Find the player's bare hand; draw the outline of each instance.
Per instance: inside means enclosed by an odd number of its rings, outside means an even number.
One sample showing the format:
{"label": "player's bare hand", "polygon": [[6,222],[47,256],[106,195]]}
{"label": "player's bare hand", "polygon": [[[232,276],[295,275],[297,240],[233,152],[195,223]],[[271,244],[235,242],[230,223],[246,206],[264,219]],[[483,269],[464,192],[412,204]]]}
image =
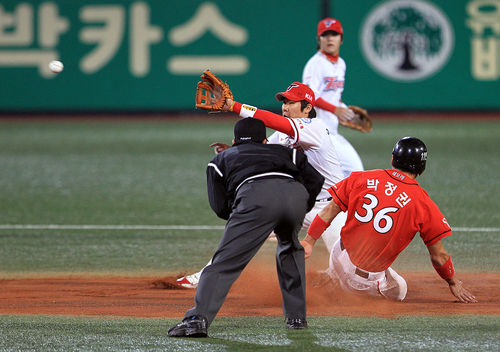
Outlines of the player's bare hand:
{"label": "player's bare hand", "polygon": [[353,119],[355,115],[353,111],[350,109],[341,107],[337,107],[337,108],[335,111],[335,115],[340,119],[347,121],[349,121]]}
{"label": "player's bare hand", "polygon": [[305,255],[305,259],[309,258],[311,255],[313,250],[313,246],[304,240],[300,242],[303,247],[304,247]]}
{"label": "player's bare hand", "polygon": [[209,146],[214,148],[214,151],[216,155],[220,153],[225,150],[226,150],[230,148],[230,145],[223,143],[215,142],[217,143],[213,143]]}
{"label": "player's bare hand", "polygon": [[227,98],[223,107],[223,110],[227,112],[232,110],[231,109],[231,108],[234,102],[231,98]]}
{"label": "player's bare hand", "polygon": [[476,297],[466,290],[463,286],[462,282],[458,280],[454,280],[454,282],[448,284],[453,295],[461,301],[459,302],[466,303],[476,303],[477,301]]}

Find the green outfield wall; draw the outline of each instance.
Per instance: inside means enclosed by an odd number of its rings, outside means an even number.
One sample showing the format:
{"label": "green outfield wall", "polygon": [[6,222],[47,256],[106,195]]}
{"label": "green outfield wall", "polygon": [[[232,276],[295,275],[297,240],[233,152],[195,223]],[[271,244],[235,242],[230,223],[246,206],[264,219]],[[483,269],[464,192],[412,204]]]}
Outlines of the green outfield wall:
{"label": "green outfield wall", "polygon": [[[431,1],[409,0],[371,1],[366,0],[320,1],[263,1],[196,0],[184,1],[125,1],[58,0],[44,1],[0,1],[0,112],[86,111],[90,112],[117,111],[165,111],[194,109],[195,87],[203,70],[210,69],[229,83],[237,100],[264,108],[279,108],[273,94],[286,88],[292,81],[300,81],[303,67],[316,50],[316,24],[325,13],[342,21],[345,33],[340,55],[347,61],[347,77],[343,99],[348,104],[360,105],[372,110],[430,109],[445,110],[456,109],[495,110],[500,108],[500,0],[447,0]],[[47,68],[50,60],[61,60],[66,67],[62,73],[54,74]]]}

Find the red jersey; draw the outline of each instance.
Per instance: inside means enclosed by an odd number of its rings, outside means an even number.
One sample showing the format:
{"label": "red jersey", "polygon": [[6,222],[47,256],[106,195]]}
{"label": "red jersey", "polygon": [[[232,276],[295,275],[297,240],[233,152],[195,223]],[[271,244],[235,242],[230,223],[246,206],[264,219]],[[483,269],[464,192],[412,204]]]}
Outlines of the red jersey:
{"label": "red jersey", "polygon": [[426,191],[420,187],[417,181],[395,170],[374,170],[362,172],[354,172],[347,178],[328,189],[334,200],[344,212],[349,210],[346,222],[341,231],[341,239],[353,264],[364,270],[372,272],[379,272],[387,269],[412,240],[418,231],[420,236],[426,245],[431,245],[445,237],[451,235],[451,228],[437,206],[430,198]]}

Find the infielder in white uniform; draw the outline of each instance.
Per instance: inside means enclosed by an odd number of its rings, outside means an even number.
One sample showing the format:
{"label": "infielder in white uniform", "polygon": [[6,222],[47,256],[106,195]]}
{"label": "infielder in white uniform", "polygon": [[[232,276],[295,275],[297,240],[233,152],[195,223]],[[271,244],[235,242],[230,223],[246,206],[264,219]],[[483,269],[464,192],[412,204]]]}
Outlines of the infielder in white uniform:
{"label": "infielder in white uniform", "polygon": [[349,176],[354,171],[362,171],[364,170],[362,161],[355,149],[343,136],[338,133],[339,119],[344,120],[350,120],[354,117],[354,113],[342,102],[341,97],[344,89],[346,66],[345,62],[339,55],[340,47],[343,42],[343,30],[340,22],[331,18],[326,18],[319,22],[318,27],[318,50],[314,56],[308,61],[303,71],[302,81],[314,91],[316,99],[317,117],[324,122],[329,131],[334,143],[345,177]]}
{"label": "infielder in white uniform", "polygon": [[[327,129],[322,121],[315,118],[316,112],[314,108],[315,102],[314,92],[307,86],[298,82],[293,82],[285,92],[277,93],[275,99],[282,102],[282,116],[228,99],[224,110],[237,113],[244,118],[257,118],[262,120],[267,126],[278,131],[269,137],[269,143],[273,143],[301,149],[306,155],[310,164],[326,179],[314,207],[305,217],[302,228],[307,229],[316,216],[332,199],[328,189],[344,178],[342,169],[333,142]],[[322,236],[329,253],[333,250],[333,246],[340,239],[340,230],[346,221],[346,213],[341,213]],[[176,283],[187,288],[196,288],[202,271],[179,279]],[[221,143],[214,143],[215,151],[217,154],[231,146]]]}

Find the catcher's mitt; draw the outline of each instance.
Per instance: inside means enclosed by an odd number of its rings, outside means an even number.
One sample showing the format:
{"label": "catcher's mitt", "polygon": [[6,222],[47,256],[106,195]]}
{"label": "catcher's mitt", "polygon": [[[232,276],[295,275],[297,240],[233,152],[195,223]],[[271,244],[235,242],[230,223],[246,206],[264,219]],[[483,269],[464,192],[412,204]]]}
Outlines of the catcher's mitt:
{"label": "catcher's mitt", "polygon": [[362,132],[370,132],[372,129],[372,121],[368,114],[367,110],[361,108],[356,106],[350,105],[349,108],[353,111],[355,115],[353,119],[348,121],[339,119],[339,122],[343,125],[350,128],[358,130]]}
{"label": "catcher's mitt", "polygon": [[196,94],[196,108],[214,111],[218,112],[222,112],[227,98],[233,99],[233,95],[227,84],[223,82],[215,75],[208,70],[206,70],[201,76],[202,81],[198,82]]}

